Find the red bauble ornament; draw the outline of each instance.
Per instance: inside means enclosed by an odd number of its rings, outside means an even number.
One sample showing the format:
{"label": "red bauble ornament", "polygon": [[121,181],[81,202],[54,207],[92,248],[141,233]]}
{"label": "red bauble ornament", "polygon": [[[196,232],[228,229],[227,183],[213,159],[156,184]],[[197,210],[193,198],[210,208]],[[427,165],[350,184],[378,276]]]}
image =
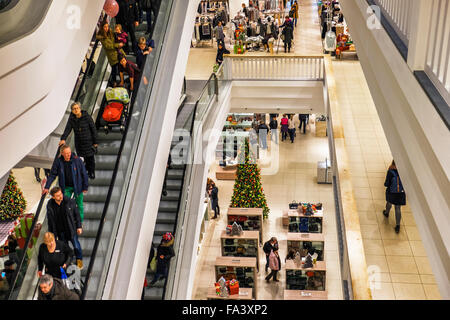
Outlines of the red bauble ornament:
{"label": "red bauble ornament", "polygon": [[111,17],[115,17],[118,13],[119,11],[119,6],[116,0],[106,0],[103,8],[107,15]]}

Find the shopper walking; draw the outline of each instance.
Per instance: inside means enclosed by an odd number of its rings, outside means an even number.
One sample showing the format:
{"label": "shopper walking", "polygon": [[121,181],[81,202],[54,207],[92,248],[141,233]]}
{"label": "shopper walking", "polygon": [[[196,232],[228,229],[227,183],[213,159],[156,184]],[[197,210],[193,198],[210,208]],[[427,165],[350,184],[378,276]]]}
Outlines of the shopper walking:
{"label": "shopper walking", "polygon": [[276,117],[273,117],[269,124],[271,135],[271,139],[274,140],[275,143],[278,144],[278,122]]}
{"label": "shopper walking", "polygon": [[57,239],[66,243],[71,242],[74,248],[78,268],[83,269],[82,250],[77,236],[82,234],[82,227],[80,214],[74,200],[66,196],[64,196],[60,187],[53,187],[50,193],[52,197],[47,204],[47,210],[48,230],[55,235]]}
{"label": "shopper walking", "polygon": [[41,276],[39,283],[39,287],[38,300],[78,300],[80,299],[78,295],[67,288],[61,279],[55,278],[48,274]]}
{"label": "shopper walking", "polygon": [[267,149],[267,136],[269,129],[264,121],[261,121],[258,127],[258,133],[261,147],[263,150]]}
{"label": "shopper walking", "polygon": [[290,137],[291,143],[294,143],[295,132],[296,128],[294,119],[293,115],[290,115],[289,121],[288,124],[289,135]]}
{"label": "shopper walking", "polygon": [[214,29],[214,36],[216,39],[218,47],[220,42],[221,44],[222,42],[224,49],[225,47],[225,36],[222,24],[222,21],[219,21],[217,26]]}
{"label": "shopper walking", "polygon": [[219,43],[218,41],[218,49],[216,57],[216,63],[219,65],[221,65],[224,59],[223,56],[225,54],[230,54],[230,51],[226,49],[224,44],[221,40]]}
{"label": "shopper walking", "polygon": [[105,52],[109,63],[112,69],[111,72],[111,77],[112,81],[111,85],[115,87],[117,84],[117,76],[119,72],[119,61],[118,57],[119,53],[125,56],[125,53],[122,48],[124,47],[123,43],[117,42],[115,41],[115,37],[113,33],[110,28],[108,23],[104,23],[97,34],[96,39],[100,41]]}
{"label": "shopper walking", "polygon": [[218,189],[214,182],[212,182],[211,185],[209,192],[209,193],[211,200],[211,206],[214,211],[214,217],[211,219],[216,219],[220,214],[220,208],[218,202]]}
{"label": "shopper walking", "polygon": [[278,282],[277,275],[279,271],[281,268],[281,261],[278,252],[278,248],[274,248],[269,255],[269,267],[271,270],[271,272],[265,279],[268,283],[273,276],[273,281]]}
{"label": "shopper walking", "polygon": [[401,206],[406,205],[406,195],[399,175],[394,159],[391,165],[388,169],[384,185],[386,188],[386,208],[383,212],[383,215],[388,219],[392,205],[396,206],[395,207],[395,215],[396,225],[395,230],[398,234],[400,230],[401,214]]}
{"label": "shopper walking", "polygon": [[59,142],[59,146],[64,145],[68,136],[73,130],[75,138],[75,144],[77,155],[83,157],[85,165],[89,178],[95,179],[95,155],[98,146],[97,141],[97,132],[92,118],[85,110],[81,110],[81,106],[80,102],[74,102],[71,107],[72,112],[69,117],[67,124]]}
{"label": "shopper walking", "polygon": [[284,46],[284,51],[286,54],[286,52],[290,53],[292,42],[294,36],[293,32],[293,28],[291,25],[289,17],[286,17],[286,20],[284,24],[283,25],[283,31],[282,31]]}
{"label": "shopper walking", "polygon": [[306,134],[306,125],[308,124],[309,118],[309,114],[299,114],[299,118],[300,122],[299,129],[301,133],[302,125],[303,127],[303,134]]}
{"label": "shopper walking", "polygon": [[282,119],[281,120],[281,127],[282,137],[282,141],[284,141],[288,138],[287,137],[289,130],[289,119],[288,119],[286,114],[284,114]]}
{"label": "shopper walking", "polygon": [[156,272],[154,278],[149,285],[149,286],[153,285],[157,281],[162,278],[167,278],[170,259],[175,256],[173,248],[174,239],[172,234],[169,231],[162,236],[161,242],[157,249],[157,261]]}
{"label": "shopper walking", "polygon": [[38,277],[41,277],[45,267],[45,274],[49,274],[55,278],[61,279],[61,268],[65,269],[70,263],[73,256],[73,250],[69,246],[69,245],[62,241],[56,240],[54,234],[50,232],[46,232],[44,236],[43,243],[39,246],[38,261]]}
{"label": "shopper walking", "polygon": [[295,28],[297,27],[297,21],[299,17],[299,13],[298,10],[299,8],[297,0],[296,0],[292,6],[293,16],[293,20]]}
{"label": "shopper walking", "polygon": [[82,223],[84,219],[84,208],[83,204],[84,194],[86,194],[88,190],[88,177],[86,169],[81,159],[77,155],[72,154],[71,149],[68,145],[65,144],[60,147],[61,156],[56,159],[55,160],[52,166],[51,172],[44,187],[43,194],[47,194],[51,185],[57,176],[59,186],[66,197],[71,198],[73,194],[80,213]]}
{"label": "shopper walking", "polygon": [[276,237],[272,237],[271,239],[264,243],[263,250],[266,256],[266,262],[265,271],[268,272],[269,264],[269,258],[270,254],[274,249],[278,249],[278,242]]}

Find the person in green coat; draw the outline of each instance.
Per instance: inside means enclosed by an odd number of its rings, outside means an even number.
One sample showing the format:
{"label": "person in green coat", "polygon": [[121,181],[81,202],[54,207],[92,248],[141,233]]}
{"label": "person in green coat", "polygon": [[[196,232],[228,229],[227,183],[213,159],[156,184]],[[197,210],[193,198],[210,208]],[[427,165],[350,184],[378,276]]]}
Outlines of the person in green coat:
{"label": "person in green coat", "polygon": [[102,26],[95,38],[100,41],[105,51],[108,61],[112,68],[111,76],[113,83],[114,88],[117,83],[117,78],[119,66],[119,53],[125,56],[125,53],[122,48],[123,47],[123,43],[115,41],[114,34],[110,28],[107,22],[102,25]]}

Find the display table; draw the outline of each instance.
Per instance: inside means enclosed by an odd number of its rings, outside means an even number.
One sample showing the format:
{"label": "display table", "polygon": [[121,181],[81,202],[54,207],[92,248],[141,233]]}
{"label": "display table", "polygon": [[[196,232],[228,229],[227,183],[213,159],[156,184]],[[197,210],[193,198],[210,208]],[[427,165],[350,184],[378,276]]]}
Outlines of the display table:
{"label": "display table", "polygon": [[237,170],[237,166],[233,166],[232,168],[224,168],[220,166],[218,166],[216,170],[216,179],[219,180],[235,180],[237,176],[236,174]]}
{"label": "display table", "polygon": [[302,265],[297,266],[294,260],[287,260],[285,264],[286,276],[286,290],[296,290],[321,291],[325,291],[326,271],[326,265],[325,261],[317,261],[313,268],[302,268]]}
{"label": "display table", "polygon": [[242,226],[244,231],[259,231],[260,235],[259,236],[260,243],[262,243],[263,217],[263,208],[229,208],[227,214],[227,224],[232,225],[235,221]]}
{"label": "display table", "polygon": [[230,295],[227,297],[221,297],[216,294],[216,291],[215,287],[210,287],[208,290],[207,300],[212,300],[252,300],[253,298],[253,289],[251,288],[239,288],[239,294],[234,295]]}
{"label": "display table", "polygon": [[297,290],[284,290],[284,300],[328,300],[328,296],[327,291],[317,291]]}
{"label": "display table", "polygon": [[[257,268],[259,271],[259,231],[243,231],[243,235],[237,236],[227,235],[226,231],[223,231],[221,235],[221,248],[222,256],[245,257],[253,257],[257,258]],[[244,252],[238,252],[242,250]]]}
{"label": "display table", "polygon": [[311,216],[306,216],[300,208],[297,210],[288,210],[289,224],[289,232],[302,233],[323,233],[323,210],[319,210]]}
{"label": "display table", "polygon": [[306,256],[307,252],[301,252],[306,250],[305,247],[308,248],[310,247],[315,249],[314,250],[318,255],[317,261],[324,261],[324,238],[323,234],[315,233],[288,233],[287,240],[287,247],[288,253],[290,249],[300,252],[301,257]]}
{"label": "display table", "polygon": [[327,121],[316,121],[315,124],[315,136],[318,137],[326,137],[327,135]]}
{"label": "display table", "polygon": [[257,276],[256,267],[257,263],[256,258],[244,257],[217,257],[215,264],[215,279],[216,283],[222,276],[227,280],[236,279],[239,283],[239,288],[253,288],[253,297],[256,298],[257,286]]}

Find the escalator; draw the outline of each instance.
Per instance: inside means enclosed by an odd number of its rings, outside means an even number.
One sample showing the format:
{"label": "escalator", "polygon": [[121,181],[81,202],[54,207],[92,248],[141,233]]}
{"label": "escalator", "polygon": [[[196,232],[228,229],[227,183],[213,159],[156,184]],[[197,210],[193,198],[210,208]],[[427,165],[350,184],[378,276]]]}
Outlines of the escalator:
{"label": "escalator", "polygon": [[[96,156],[96,165],[95,180],[89,179],[89,187],[88,192],[84,197],[84,214],[83,231],[79,238],[83,254],[83,261],[84,267],[81,272],[82,293],[81,299],[101,299],[102,283],[105,279],[105,271],[109,266],[107,262],[115,236],[120,218],[119,209],[119,200],[126,192],[123,188],[127,187],[127,169],[133,162],[132,146],[137,144],[140,137],[139,132],[142,128],[146,110],[148,103],[143,102],[148,98],[148,92],[153,88],[142,81],[130,101],[129,115],[127,119],[127,126],[124,132],[115,131],[105,132],[97,125],[98,141],[98,152]],[[28,254],[23,256],[13,283],[5,298],[11,300],[36,298],[37,286],[37,249],[42,242],[43,235],[47,230],[46,221],[42,219],[46,214],[45,197],[42,197],[31,230],[40,222],[44,221],[39,237],[36,241],[32,239],[32,231],[28,235],[26,244],[35,242],[33,248],[28,250]],[[167,1],[161,5],[154,29],[158,34],[153,37],[157,46],[149,56],[143,68],[142,73],[151,83],[155,76],[159,58],[161,54],[164,36],[173,1]],[[101,117],[102,106],[106,104],[104,96],[101,102],[93,102],[96,108],[100,105],[100,111],[97,115],[97,119]],[[145,35],[143,31],[146,27],[144,22],[136,32],[137,37]],[[106,81],[101,85],[95,88],[104,94]],[[173,194],[169,193],[169,199],[174,199]],[[180,172],[176,171],[169,176],[176,175]],[[129,60],[134,60],[132,56],[128,56]],[[169,219],[164,222],[175,222]]]}
{"label": "escalator", "polygon": [[[192,133],[193,122],[195,115],[196,104],[187,102],[180,107],[177,117],[175,128],[174,137],[171,144],[171,153],[172,159],[179,159],[183,162],[177,164],[173,162],[167,170],[165,182],[166,186],[167,195],[161,195],[153,237],[152,243],[156,253],[156,249],[160,243],[163,234],[167,232],[175,233],[176,227],[177,217],[182,197],[183,183],[185,175],[187,158],[187,152],[182,152],[188,149],[183,149],[178,153],[174,147],[183,142],[183,137],[178,136],[177,131],[181,129]],[[167,279],[163,281],[160,280],[150,287],[145,287],[143,295],[144,300],[162,300],[164,296],[164,290]],[[149,267],[146,274],[147,281],[149,284],[155,275]]]}

